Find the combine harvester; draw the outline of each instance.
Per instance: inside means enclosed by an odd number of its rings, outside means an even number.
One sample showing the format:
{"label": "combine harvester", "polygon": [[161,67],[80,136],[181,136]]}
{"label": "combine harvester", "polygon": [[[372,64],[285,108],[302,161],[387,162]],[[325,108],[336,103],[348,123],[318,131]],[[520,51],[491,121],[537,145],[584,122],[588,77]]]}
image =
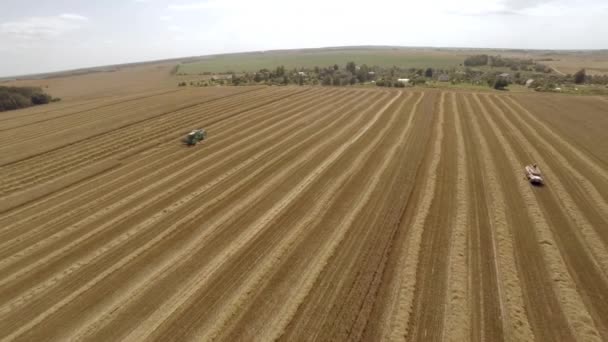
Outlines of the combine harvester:
{"label": "combine harvester", "polygon": [[541,172],[537,164],[534,164],[530,165],[526,165],[525,168],[525,174],[527,179],[531,184],[539,186],[542,186],[544,183],[541,173]]}
{"label": "combine harvester", "polygon": [[190,132],[186,137],[184,141],[189,146],[194,146],[200,142],[201,141],[206,139],[207,138],[207,134],[205,130],[203,129],[195,129]]}

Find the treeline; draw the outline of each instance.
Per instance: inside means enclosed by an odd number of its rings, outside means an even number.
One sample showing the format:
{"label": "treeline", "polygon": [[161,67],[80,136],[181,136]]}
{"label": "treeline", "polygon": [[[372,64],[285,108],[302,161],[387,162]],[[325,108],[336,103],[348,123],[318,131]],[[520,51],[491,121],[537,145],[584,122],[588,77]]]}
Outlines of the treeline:
{"label": "treeline", "polygon": [[509,68],[514,71],[525,71],[546,72],[550,72],[550,68],[531,59],[512,58],[508,58],[500,56],[494,56],[482,54],[467,57],[464,61],[464,66],[471,67],[486,66],[502,68],[503,67]]}
{"label": "treeline", "polygon": [[37,105],[46,104],[52,102],[59,101],[60,99],[51,97],[51,96],[43,92],[42,88],[34,87],[12,87],[0,86],[0,112],[3,111],[19,109]]}
{"label": "treeline", "polygon": [[[288,69],[282,65],[272,69],[265,68],[255,72],[246,72],[238,74],[233,72],[218,74],[204,73],[205,78],[197,80],[181,81],[178,85],[182,87],[187,86],[202,87],[206,86],[227,85],[241,86],[252,85],[294,85],[348,86],[359,85],[372,85],[384,87],[402,87],[444,83],[486,86],[497,89],[503,89],[512,84],[527,86],[535,89],[540,85],[542,89],[552,89],[557,87],[561,84],[607,84],[608,76],[595,76],[586,75],[583,70],[575,75],[558,75],[550,69],[538,68],[539,64],[532,64],[532,68],[522,68],[522,70],[510,71],[504,66],[515,65],[515,59],[492,56],[479,55],[469,60],[468,64],[481,63],[487,59],[487,63],[503,66],[495,68],[476,68],[472,66],[444,68],[412,68],[369,66],[365,64],[359,65],[351,61],[343,65],[317,66],[310,68],[296,68]],[[517,60],[518,66],[526,66],[534,62],[530,60]],[[535,83],[530,84],[531,80]]]}

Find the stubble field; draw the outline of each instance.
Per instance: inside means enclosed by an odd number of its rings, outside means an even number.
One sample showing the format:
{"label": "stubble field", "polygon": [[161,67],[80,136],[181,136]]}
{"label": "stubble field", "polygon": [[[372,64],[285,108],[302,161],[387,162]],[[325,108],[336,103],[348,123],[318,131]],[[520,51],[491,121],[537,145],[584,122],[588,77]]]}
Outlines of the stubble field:
{"label": "stubble field", "polygon": [[[608,341],[608,223],[608,101],[599,98],[459,92],[461,91],[283,87],[231,87],[207,89],[180,89],[73,101],[0,114],[0,339],[28,341],[53,340],[226,340],[305,340]],[[523,165],[538,162],[546,179],[546,187],[531,187],[523,177]],[[209,139],[195,147],[185,147],[180,140],[191,128],[206,128]]]}

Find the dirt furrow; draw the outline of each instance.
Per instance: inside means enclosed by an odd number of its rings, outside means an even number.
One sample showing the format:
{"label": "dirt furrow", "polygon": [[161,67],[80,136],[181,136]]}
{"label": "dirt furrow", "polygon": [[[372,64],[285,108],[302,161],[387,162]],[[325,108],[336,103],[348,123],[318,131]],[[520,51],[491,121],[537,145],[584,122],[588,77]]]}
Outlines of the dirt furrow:
{"label": "dirt furrow", "polygon": [[[515,118],[520,127],[524,127],[528,137],[532,137],[548,152],[547,154],[558,160],[561,168],[566,169],[584,191],[586,198],[590,197],[589,206],[598,208],[605,224],[608,224],[608,203],[606,199],[608,187],[600,187],[604,183],[608,183],[608,171],[604,170],[592,160],[586,157],[582,151],[575,148],[564,139],[561,139],[545,125],[537,119],[529,119],[533,116],[517,103],[512,101],[507,103],[502,97],[494,97],[494,99],[512,114],[509,118]],[[587,164],[598,176],[594,181],[586,177],[580,172],[584,167],[581,162],[574,164],[576,159],[579,159],[583,164]],[[539,134],[537,129],[528,123],[532,121],[540,126],[552,137],[550,142]],[[568,156],[560,153],[556,146],[563,145],[561,150],[570,151]],[[519,116],[524,112],[525,119]]]}
{"label": "dirt furrow", "polygon": [[[101,158],[126,152],[130,149],[141,150],[167,140],[176,139],[182,136],[181,132],[190,128],[195,124],[213,124],[228,119],[232,117],[281,100],[298,93],[294,90],[285,94],[273,92],[265,97],[268,101],[259,101],[259,98],[248,107],[241,104],[228,104],[217,114],[212,114],[203,118],[197,113],[204,108],[196,108],[185,111],[172,112],[165,116],[155,119],[153,123],[146,121],[134,123],[110,132],[103,133],[97,136],[88,137],[86,142],[77,146],[72,143],[50,153],[45,153],[41,158],[29,158],[25,161],[11,166],[5,180],[2,185],[5,193],[13,191],[11,187],[22,187],[35,181],[39,184],[42,180],[54,177],[58,174],[65,174],[70,167],[74,167],[85,162],[90,163]],[[31,163],[36,163],[37,168],[42,167],[45,171],[44,175],[40,175],[36,168],[32,171]],[[57,160],[52,158],[54,154],[62,154],[61,165]],[[51,165],[46,165],[42,158],[50,159]],[[72,153],[66,153],[65,149],[72,149]],[[146,129],[140,129],[142,124],[146,124]]]}
{"label": "dirt furrow", "polygon": [[[30,171],[23,171],[14,178],[3,183],[5,190],[14,192],[25,187],[46,182],[55,179],[60,175],[67,177],[70,170],[77,170],[77,167],[85,163],[91,163],[111,156],[118,159],[122,159],[168,141],[181,139],[187,130],[202,123],[208,125],[212,125],[256,108],[249,108],[221,114],[216,120],[208,117],[204,119],[195,116],[185,119],[190,121],[161,120],[160,125],[154,128],[155,132],[150,128],[143,130],[137,127],[130,127],[131,133],[119,130],[109,133],[110,135],[122,133],[123,137],[119,139],[113,139],[109,136],[104,136],[105,143],[99,142],[93,146],[95,152],[87,151],[83,147],[83,151],[75,150],[71,157],[62,159],[63,163],[59,164],[56,160],[51,162],[52,166],[39,165],[45,170],[44,176]],[[270,102],[279,101],[293,94],[279,96]],[[270,103],[263,102],[256,107],[262,107]],[[144,138],[149,136],[156,136],[156,138]],[[35,194],[40,191],[34,189]]]}
{"label": "dirt furrow", "polygon": [[528,109],[511,97],[500,97],[504,101],[508,101],[510,105],[515,107],[517,109],[516,113],[522,116],[522,121],[528,125],[536,127],[535,132],[539,136],[541,131],[548,137],[551,138],[552,146],[560,148],[560,151],[566,151],[570,152],[571,157],[574,157],[584,164],[584,166],[596,174],[598,178],[608,182],[608,169],[593,157],[588,155],[587,152],[567,140],[554,129],[537,117]]}
{"label": "dirt furrow", "polygon": [[[603,303],[597,303],[602,293],[608,293],[608,282],[606,275],[607,250],[605,246],[595,234],[595,231],[568,193],[565,186],[560,181],[560,177],[553,173],[549,163],[542,157],[537,157],[538,162],[544,165],[543,171],[550,176],[551,181],[547,187],[536,191],[539,207],[547,218],[547,222],[552,228],[557,248],[561,253],[565,265],[569,266],[569,274],[577,284],[575,289],[583,289],[583,291],[578,290],[583,301],[595,319],[595,324],[602,336],[608,336],[607,322],[600,317],[608,317],[608,311]],[[493,109],[501,123],[506,125],[511,132],[512,145],[520,147],[515,151],[522,151],[526,149],[539,156],[541,155],[523,133],[510,122],[502,109],[493,102],[488,100],[489,106]],[[520,153],[518,156],[520,161],[525,160],[527,155]]]}
{"label": "dirt furrow", "polygon": [[[377,112],[363,128],[348,141],[335,150],[330,157],[321,164],[262,216],[258,218],[249,226],[248,230],[204,267],[198,273],[181,292],[168,300],[136,330],[131,333],[127,338],[145,338],[149,332],[160,333],[164,330],[156,327],[165,322],[184,304],[193,302],[193,298],[200,289],[200,284],[208,283],[210,278],[219,276],[215,273],[222,271],[222,266],[228,262],[247,246],[254,242],[254,238],[260,235],[290,207],[294,205],[322,175],[326,175],[328,169],[335,166],[338,160],[372,128],[384,113],[401,94],[397,94]],[[235,310],[246,302],[249,296],[261,279],[265,278],[267,272],[271,271],[282,254],[301,237],[302,230],[307,225],[300,221],[281,240],[266,244],[274,249],[251,270],[252,278],[243,280],[242,286],[233,297],[225,299],[226,308],[218,310],[220,314],[214,317],[206,326],[198,327],[194,333],[195,339],[204,340],[214,339],[224,328],[230,318],[235,314]],[[392,119],[383,124],[384,128],[381,134],[361,152],[351,168],[344,168],[344,164],[340,163],[340,168],[343,174],[331,182],[329,187],[335,189],[328,191],[327,199],[331,198],[333,193],[352,173],[351,169],[363,160],[389,128],[395,117],[394,113]],[[164,339],[179,339],[170,329],[166,329],[168,333],[155,338]],[[350,225],[350,215],[334,231],[341,232]],[[323,196],[316,201],[319,210],[323,204]],[[328,240],[339,244],[340,238]],[[265,335],[261,334],[258,338],[266,339]],[[179,313],[187,317],[192,317],[186,313]],[[316,261],[316,265],[325,263]],[[301,282],[302,286],[306,286],[306,282]],[[278,313],[279,318],[285,316]]]}
{"label": "dirt furrow", "polygon": [[438,117],[435,126],[435,136],[433,140],[432,151],[427,157],[429,161],[421,189],[422,189],[422,197],[417,203],[417,209],[415,215],[411,220],[407,238],[404,246],[399,246],[400,250],[397,263],[398,269],[394,282],[391,286],[391,293],[394,300],[393,304],[385,308],[382,318],[385,323],[383,339],[401,340],[409,336],[407,329],[412,311],[416,281],[417,267],[420,254],[422,236],[425,223],[435,194],[435,190],[438,174],[438,167],[441,157],[441,149],[443,140],[444,108],[444,96],[442,92],[439,105]]}
{"label": "dirt furrow", "polygon": [[[515,252],[512,234],[509,228],[510,225],[505,193],[506,189],[500,185],[500,173],[499,168],[495,166],[492,160],[492,149],[490,149],[481,127],[477,121],[478,115],[473,114],[470,119],[480,147],[484,171],[483,176],[487,179],[486,198],[489,202],[491,221],[489,228],[492,232],[492,248],[496,256],[494,264],[498,278],[497,285],[499,306],[501,307],[501,312],[503,335],[506,340],[532,340],[534,336],[530,326],[526,311],[525,301],[522,292],[522,283],[518,274],[517,261],[514,256]],[[465,97],[465,102],[471,113],[473,112],[469,99]],[[485,114],[485,110],[482,106],[481,111]]]}
{"label": "dirt furrow", "polygon": [[[186,156],[195,155],[194,161],[200,157],[198,151],[193,153],[190,149],[174,148],[170,150],[164,149],[150,153],[144,153],[136,159],[130,161],[125,167],[109,172],[102,177],[95,179],[95,182],[90,182],[71,187],[66,191],[62,191],[30,204],[26,207],[19,208],[4,214],[0,221],[1,228],[0,235],[5,231],[25,222],[39,217],[43,218],[53,210],[58,211],[63,211],[62,206],[70,207],[70,202],[79,201],[87,201],[88,199],[80,197],[85,194],[92,194],[91,200],[98,197],[98,185],[111,186],[121,192],[121,187],[129,185],[119,182],[126,180],[131,183],[130,177],[138,171],[144,177],[150,175],[150,171],[170,166],[173,159],[180,161]],[[213,139],[205,143],[201,149],[206,150],[226,140],[239,142],[239,138],[250,137],[252,132],[256,132],[268,122],[279,110],[290,114],[290,110],[286,111],[279,107],[263,113],[257,111],[251,112],[252,117],[246,120],[238,119],[238,125],[228,120],[208,127],[214,134]],[[303,98],[298,98],[297,103],[308,101],[321,93],[312,92]],[[333,93],[329,91],[326,95],[330,98]],[[59,203],[48,207],[48,203]],[[123,189],[128,192],[128,188]]]}
{"label": "dirt furrow", "polygon": [[[525,210],[537,235],[542,255],[554,282],[554,289],[557,295],[569,325],[577,339],[588,340],[599,340],[599,335],[592,318],[576,288],[576,284],[569,273],[561,252],[557,246],[551,227],[530,190],[530,185],[522,178],[518,178],[517,185],[519,193],[525,204]],[[486,108],[482,103],[476,93],[472,95],[478,105],[490,128],[500,143],[510,164],[510,170],[516,170],[526,163],[518,160],[510,143],[505,137]]]}
{"label": "dirt furrow", "polygon": [[469,201],[470,196],[469,189],[469,170],[467,164],[467,154],[472,152],[465,149],[464,136],[461,119],[455,93],[451,93],[451,105],[452,111],[454,132],[456,139],[456,198],[455,219],[452,223],[448,262],[449,262],[445,300],[446,304],[443,327],[443,340],[458,341],[471,341],[469,333],[471,329],[470,320],[470,290],[468,280],[472,275],[467,256],[469,230],[471,225],[469,215],[471,208]]}
{"label": "dirt furrow", "polygon": [[[459,112],[462,116],[463,134],[465,146],[467,162],[471,210],[468,216],[471,227],[469,234],[468,245],[469,249],[467,254],[470,271],[469,279],[470,317],[470,341],[495,341],[504,340],[502,313],[502,304],[499,289],[503,281],[498,276],[499,251],[496,247],[495,235],[498,235],[493,228],[497,223],[503,227],[506,223],[500,220],[493,221],[492,218],[502,218],[504,213],[495,214],[500,208],[504,208],[504,199],[497,196],[491,200],[492,193],[499,193],[500,189],[497,184],[496,170],[492,164],[481,165],[489,159],[484,160],[479,146],[485,142],[477,136],[478,132],[472,126],[473,111],[467,99],[460,95],[458,96]],[[513,278],[505,280],[506,286],[516,286],[514,291],[518,291],[519,283],[516,271]],[[511,249],[511,254],[503,255],[502,260],[513,255],[511,240],[501,242]],[[521,289],[519,289],[519,298],[521,298]],[[514,262],[508,264],[513,267]]]}
{"label": "dirt furrow", "polygon": [[[19,148],[28,152],[25,156],[21,151],[18,156],[9,158],[9,155],[4,155],[1,163],[2,167],[15,166],[24,163],[29,159],[39,155],[55,151],[91,138],[90,132],[80,132],[76,131],[71,134],[76,137],[69,137],[68,143],[63,143],[61,139],[53,139],[45,138],[51,143],[41,146],[34,144],[26,144],[18,138],[15,142],[16,144],[23,145],[28,148]],[[124,127],[141,124],[164,117],[172,113],[187,110],[196,107],[204,106],[209,104],[214,105],[218,102],[250,98],[256,94],[247,94],[252,91],[248,91],[204,101],[195,101],[184,106],[179,106],[169,111],[165,110],[150,117],[141,118],[137,121],[129,123],[123,126]],[[55,130],[51,129],[47,126],[43,126],[45,131],[47,131],[51,134],[56,134]],[[96,132],[93,136],[101,136],[109,132]],[[125,116],[126,112],[120,111],[119,115]],[[15,147],[5,146],[8,148],[15,149]],[[57,128],[64,129],[63,125]],[[31,151],[32,147],[35,151]],[[146,105],[145,103],[140,105]]]}
{"label": "dirt furrow", "polygon": [[[119,215],[108,210],[103,210],[96,214],[89,217],[74,228],[81,228],[86,234],[71,242],[66,246],[51,249],[49,254],[45,255],[44,262],[47,265],[50,257],[54,255],[60,257],[64,252],[71,251],[75,246],[79,246],[95,237],[99,238],[98,234],[104,232],[111,227],[116,230],[118,224],[130,217],[131,213],[140,212],[145,208],[150,207],[150,203],[159,202],[163,197],[158,198],[159,194],[163,194],[165,196],[179,193],[181,189],[191,188],[190,182],[202,176],[199,174],[191,174],[186,169],[187,178],[179,177],[179,173],[172,173],[169,178],[157,180],[156,183],[162,183],[168,180],[178,180],[180,183],[170,183],[166,189],[160,189],[160,193],[149,196],[146,200],[138,198],[135,193],[133,198],[124,198],[118,203],[114,203],[118,206],[125,204],[138,204],[133,208],[128,208],[130,210]],[[230,175],[259,159],[247,155],[248,150],[246,149],[243,154],[248,157],[241,164],[229,172],[219,173],[220,178],[215,179],[213,182],[218,183]],[[36,265],[30,264],[25,267],[18,268],[21,274],[25,274]],[[153,187],[148,185],[140,191],[146,192]],[[275,135],[271,135],[264,141],[271,142]],[[218,151],[209,157],[217,155],[221,157],[222,151]],[[273,144],[268,147],[276,149],[277,145]],[[7,276],[2,284],[11,279]],[[110,215],[111,219],[108,220],[104,215]],[[283,133],[284,130],[280,130],[275,133]],[[93,224],[88,226],[82,226],[87,223]],[[96,224],[95,223],[98,218],[101,220]],[[265,152],[270,151],[267,146]],[[165,210],[163,206],[158,210]],[[206,159],[200,161],[204,164]],[[264,134],[263,129],[259,134]],[[218,170],[220,170],[222,165],[219,165]],[[184,203],[183,198],[179,203]],[[61,259],[65,261],[65,255]],[[253,148],[259,144],[254,144]]]}
{"label": "dirt furrow", "polygon": [[[572,230],[579,240],[583,240],[591,251],[593,262],[603,273],[604,277],[608,276],[608,233],[600,227],[608,225],[608,221],[594,215],[594,207],[603,205],[599,202],[588,198],[589,191],[571,191],[584,182],[578,177],[569,182],[566,176],[570,173],[576,173],[573,167],[567,168],[569,173],[557,172],[564,164],[565,158],[561,156],[554,150],[546,154],[539,149],[551,146],[545,142],[534,144],[530,137],[535,137],[535,132],[527,127],[525,129],[517,128],[513,122],[503,109],[509,110],[512,114],[515,110],[503,101],[498,103],[491,102],[495,109],[500,114],[511,130],[515,131],[520,145],[525,147],[528,151],[542,167],[543,172],[548,184],[547,191],[553,192],[555,197],[559,199],[560,212],[566,213],[572,221]],[[559,222],[567,222],[567,219]],[[576,234],[579,230],[581,234]]]}
{"label": "dirt furrow", "polygon": [[[74,294],[63,300],[63,304],[59,303],[51,311],[47,310],[46,316],[58,310],[63,306],[69,303],[71,299],[76,298],[77,295],[86,291],[96,283],[102,280],[109,275],[114,275],[115,271],[123,267],[126,263],[131,261],[139,255],[145,252],[149,253],[151,247],[156,245],[161,242],[168,243],[166,238],[177,233],[174,229],[163,229],[162,234],[150,234],[146,243],[137,249],[132,249],[125,245],[124,251],[130,251],[130,254],[126,254],[124,257],[120,257],[120,254],[116,256],[116,261],[111,268],[99,274],[84,287],[80,287]],[[182,226],[188,222],[196,222],[192,220],[200,213],[204,211],[206,206],[197,208],[195,211],[189,211],[188,215],[181,215],[177,222],[173,221],[172,227]],[[237,207],[244,208],[250,203],[260,197],[261,191],[275,183],[279,182],[280,178],[275,180],[273,177],[273,181],[267,184],[261,189],[246,197]],[[230,187],[230,189],[222,190],[222,194],[228,201],[227,195],[234,197],[236,195],[234,191],[239,189],[251,179],[257,175],[255,173]],[[319,145],[317,147],[298,159],[298,162],[290,167],[283,170],[282,174],[286,175],[293,170],[298,170],[298,165],[310,158],[310,154],[319,149]],[[292,148],[281,154],[286,157],[293,150],[302,146],[306,146],[305,143],[310,139],[305,139]],[[214,202],[210,202],[209,205],[219,204],[222,198],[216,198]],[[229,219],[234,219],[233,215],[221,216],[222,220]],[[315,134],[308,136],[311,140],[323,132],[320,131]],[[358,122],[354,121],[347,126],[351,127]],[[157,250],[154,252],[162,254],[163,249]],[[332,142],[332,139],[323,143],[326,145]],[[20,329],[22,333],[26,329]],[[241,211],[241,209],[232,209],[234,210]],[[38,322],[42,321],[39,316]],[[344,126],[343,130],[349,128]],[[145,221],[142,226],[147,225]],[[208,231],[205,235],[211,234]],[[178,233],[184,233],[183,230]],[[172,243],[176,243],[174,239]],[[180,214],[176,212],[175,214]]]}
{"label": "dirt furrow", "polygon": [[[57,118],[81,113],[93,110],[126,102],[133,101],[142,98],[151,97],[179,91],[181,90],[169,90],[171,91],[162,90],[142,94],[123,96],[116,99],[94,99],[75,103],[71,102],[65,103],[54,103],[47,106],[33,107],[12,112],[4,112],[0,118],[3,128],[0,132],[13,129],[22,124],[29,124],[40,123]],[[81,107],[89,105],[87,108],[79,108],[75,110],[71,110],[66,114],[66,110],[73,108]],[[16,123],[7,122],[12,120]]]}
{"label": "dirt furrow", "polygon": [[[281,340],[292,340],[305,334],[314,339],[320,336],[332,340],[361,339],[368,321],[373,318],[372,310],[383,275],[393,237],[399,225],[400,215],[412,189],[416,171],[421,160],[422,149],[413,147],[428,137],[428,131],[420,128],[427,128],[431,117],[418,114],[421,108],[426,109],[433,97],[420,94],[414,104],[397,116],[397,122],[380,144],[393,153],[390,161],[385,155],[372,154],[360,175],[353,177],[339,194],[335,204],[328,212],[321,225],[317,227],[294,253],[285,261],[290,267],[277,269],[276,274],[268,280],[268,288],[260,293],[244,317],[233,324],[232,333],[227,339],[247,339],[258,330],[272,335],[281,334]],[[361,189],[366,189],[378,166],[384,166],[389,171],[384,172],[364,205],[345,231],[334,232],[333,228],[341,225],[345,216],[350,217],[352,208],[363,204],[358,202]],[[258,316],[264,317],[262,322],[255,324],[252,331],[238,331],[239,321],[251,322]],[[267,310],[268,298],[275,292],[284,294],[285,299],[277,298]],[[310,254],[324,254],[322,262],[309,262]],[[309,274],[314,271],[297,291],[288,284],[302,284],[302,274]],[[325,238],[326,234],[340,234],[339,239]],[[288,313],[277,317],[269,314],[276,311]],[[291,266],[304,270],[291,273]],[[261,324],[267,320],[278,322],[268,325]],[[403,149],[404,142],[413,143]],[[286,300],[292,308],[285,307]],[[325,248],[331,248],[329,255]]]}
{"label": "dirt furrow", "polygon": [[[63,207],[76,209],[57,212],[56,206],[39,214],[40,220],[36,221],[32,218],[26,217],[28,225],[32,230],[15,229],[19,224],[23,225],[23,220],[7,226],[5,234],[0,234],[7,242],[0,245],[1,255],[6,255],[11,252],[2,246],[11,246],[13,250],[27,243],[28,237],[42,239],[40,232],[48,235],[60,228],[62,235],[66,233],[63,228],[75,223],[80,212],[82,218],[92,218],[88,208],[93,208],[105,203],[104,214],[108,215],[111,207],[118,207],[129,198],[134,198],[143,183],[153,180],[158,183],[168,175],[173,175],[176,169],[185,177],[197,169],[198,162],[206,164],[213,168],[222,167],[221,163],[210,158],[216,156],[220,157],[226,153],[245,153],[261,141],[258,136],[265,136],[274,131],[280,133],[291,127],[299,127],[302,123],[314,119],[297,120],[292,114],[300,111],[305,105],[310,110],[321,108],[330,101],[339,104],[355,95],[347,95],[346,92],[341,100],[328,95],[326,99],[312,106],[307,105],[311,98],[305,97],[291,104],[279,112],[275,111],[271,113],[258,116],[260,119],[245,120],[237,125],[228,123],[233,127],[224,131],[218,127],[218,132],[214,137],[212,142],[206,143],[204,151],[190,150],[190,153],[180,152],[181,158],[176,158],[176,155],[168,154],[171,162],[167,162],[164,158],[157,164],[154,155],[143,159],[143,164],[129,165],[133,172],[128,172],[126,167],[115,172],[122,176],[107,175],[110,181],[102,182],[102,188],[95,187],[88,192],[77,190],[74,195],[70,195]],[[213,147],[228,139],[234,139],[241,145],[228,145],[224,148],[215,151]],[[8,238],[18,239],[19,243],[15,244]],[[51,214],[55,217],[51,220],[45,219]],[[82,207],[75,207],[73,203],[80,203]],[[289,125],[285,125],[285,121],[290,121]],[[148,164],[147,159],[154,159]],[[57,229],[52,229],[54,223]],[[247,146],[244,150],[242,145]],[[90,199],[85,198],[88,194]],[[130,194],[125,197],[125,193]]]}
{"label": "dirt furrow", "polygon": [[[584,151],[587,156],[603,167],[604,170],[608,170],[608,140],[602,139],[608,127],[607,107],[596,98],[589,96],[570,96],[548,95],[546,96],[513,96],[518,102],[569,144],[580,150]],[[588,177],[593,177],[596,173],[590,172],[584,166],[583,170]],[[538,132],[546,137],[551,138],[545,131],[539,128]],[[567,149],[561,149],[561,153],[568,153]]]}
{"label": "dirt furrow", "polygon": [[[260,99],[271,99],[270,103],[285,98],[285,94],[296,94],[295,90],[286,89],[281,91],[275,90],[264,92],[259,95],[246,93],[237,96],[220,99],[216,102],[188,106],[179,110],[162,112],[158,115],[117,127],[112,127],[111,131],[91,133],[77,130],[71,133],[70,141],[50,149],[45,146],[35,147],[44,149],[39,153],[32,153],[28,152],[28,156],[2,167],[17,174],[21,172],[32,172],[28,167],[33,163],[48,168],[46,160],[52,163],[55,156],[59,155],[66,161],[75,156],[82,156],[86,150],[85,157],[94,154],[87,149],[97,150],[104,146],[122,146],[118,142],[132,146],[136,141],[138,145],[146,144],[148,140],[156,136],[150,134],[155,129],[162,128],[166,129],[178,126],[182,122],[191,121],[196,118],[200,119],[200,113],[208,110],[215,111],[221,108],[224,112],[229,110],[234,112],[251,110],[255,108],[245,106],[239,101],[245,101],[249,104],[254,103],[265,103]],[[128,135],[140,136],[137,140]],[[221,116],[221,112],[214,116]]]}
{"label": "dirt furrow", "polygon": [[[293,209],[293,213],[277,223],[279,225],[287,224],[295,226],[282,241],[279,249],[275,248],[270,257],[265,257],[262,272],[257,272],[247,278],[247,286],[238,290],[230,315],[223,315],[221,323],[206,321],[205,326],[215,327],[210,330],[197,328],[198,336],[204,333],[210,336],[222,334],[222,339],[248,339],[253,337],[238,327],[247,326],[247,331],[255,331],[255,335],[262,336],[266,339],[273,339],[279,336],[281,329],[288,323],[303,299],[328,262],[327,258],[334,254],[335,249],[343,239],[345,234],[350,231],[350,225],[342,221],[332,230],[322,230],[327,214],[336,215],[335,207],[340,200],[341,195],[358,176],[360,170],[369,166],[367,161],[378,147],[381,139],[384,141],[387,129],[395,129],[395,120],[405,120],[399,114],[407,99],[402,99],[396,110],[388,110],[393,113],[387,127],[378,126],[363,140],[357,144],[364,147],[360,153],[358,147],[353,147],[345,158],[355,157],[353,162],[345,160],[339,162],[332,172],[315,186],[323,192],[316,196],[313,191],[303,196],[302,203],[314,203],[314,215],[309,215],[308,211]],[[302,291],[291,289],[276,289],[274,285],[284,281],[271,281],[281,272],[285,263],[302,249],[316,248],[320,251],[314,253],[316,259],[307,261],[302,270],[295,268],[297,263],[290,263],[290,273],[297,277],[298,289],[308,289]],[[271,294],[274,303],[280,303],[277,307],[259,306],[255,304],[259,296],[264,296],[264,293]],[[315,240],[327,242],[325,246],[316,244],[312,247],[305,247],[313,235]],[[361,191],[359,197],[363,200],[367,192]],[[280,322],[274,322],[275,318],[267,316],[280,316]],[[267,315],[272,312],[283,312],[278,315]],[[339,174],[340,168],[348,171]],[[267,235],[271,238],[275,234],[271,232]],[[347,170],[343,165],[352,165]],[[375,132],[382,127],[381,133]],[[326,238],[325,234],[334,234]],[[341,207],[348,207],[341,202]],[[272,329],[271,333],[264,329]],[[248,312],[253,309],[256,313]],[[277,297],[280,293],[283,298]],[[319,260],[316,256],[323,257]],[[346,214],[349,218],[351,213]],[[331,252],[326,251],[329,247]],[[366,141],[373,138],[371,142]]]}
{"label": "dirt furrow", "polygon": [[413,308],[408,321],[407,336],[409,340],[440,340],[444,329],[443,324],[445,320],[445,310],[450,242],[453,234],[451,222],[455,221],[455,200],[457,180],[456,160],[457,156],[456,145],[456,136],[451,132],[455,124],[452,112],[451,102],[445,99],[450,96],[443,91],[440,98],[439,110],[443,128],[442,144],[440,148],[441,158],[437,166],[437,179],[435,187],[435,193],[423,226],[420,245],[425,247],[420,250],[416,272],[415,288],[412,301]]}

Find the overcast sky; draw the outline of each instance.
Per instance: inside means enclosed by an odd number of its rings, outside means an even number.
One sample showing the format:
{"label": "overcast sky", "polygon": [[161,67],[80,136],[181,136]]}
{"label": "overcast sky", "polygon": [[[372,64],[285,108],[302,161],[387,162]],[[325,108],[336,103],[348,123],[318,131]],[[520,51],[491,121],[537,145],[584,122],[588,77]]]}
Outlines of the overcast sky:
{"label": "overcast sky", "polygon": [[95,1],[75,0],[0,0],[0,76],[25,74],[146,60],[241,51],[352,45],[378,45],[558,49],[608,49],[608,0],[414,0],[375,0],[371,1],[343,0],[116,0]]}

